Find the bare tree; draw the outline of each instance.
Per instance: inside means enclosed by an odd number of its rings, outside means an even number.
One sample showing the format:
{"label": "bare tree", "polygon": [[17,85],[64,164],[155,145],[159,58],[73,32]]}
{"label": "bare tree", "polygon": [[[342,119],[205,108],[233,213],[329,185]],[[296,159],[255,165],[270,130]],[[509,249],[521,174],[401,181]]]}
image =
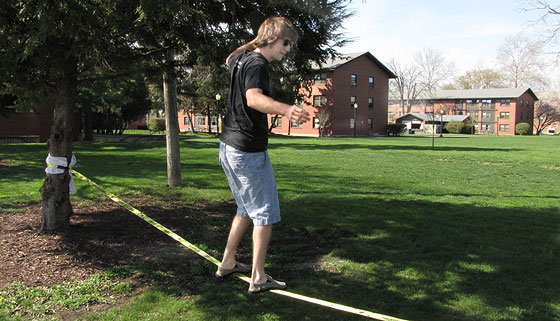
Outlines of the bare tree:
{"label": "bare tree", "polygon": [[543,54],[543,43],[539,40],[534,41],[520,34],[515,34],[517,35],[505,37],[503,44],[498,49],[497,60],[505,77],[508,84],[516,88],[524,86],[529,86],[535,88],[545,88],[547,81],[544,75],[544,70],[546,67]]}
{"label": "bare tree", "polygon": [[387,65],[397,77],[390,82],[390,93],[393,98],[400,101],[401,109],[403,115],[410,112],[413,100],[418,99],[420,95],[424,90],[424,87],[421,81],[421,69],[413,65],[402,65],[392,58]]}
{"label": "bare tree", "polygon": [[398,78],[391,80],[390,87],[390,93],[393,99],[400,101],[401,109],[402,114],[409,113],[412,108],[413,101],[422,98],[434,98],[436,92],[444,81],[449,80],[455,73],[455,66],[453,62],[449,62],[437,51],[426,46],[422,51],[418,51],[414,56],[414,63],[410,65],[400,64],[394,58],[389,61],[388,66]]}
{"label": "bare tree", "polygon": [[425,95],[429,98],[435,97],[435,93],[439,88],[443,82],[452,78],[456,72],[456,68],[454,62],[448,62],[438,51],[428,47],[424,47],[422,51],[418,51],[414,56],[414,59],[421,71],[420,78]]}
{"label": "bare tree", "polygon": [[[560,9],[557,4],[554,6],[550,4],[550,1],[536,0],[526,0],[526,4],[524,10],[529,11],[537,11],[540,13],[540,17],[535,21],[535,26],[538,27],[544,37],[543,40],[545,42],[555,42],[559,40],[558,37],[560,34]],[[560,53],[558,52],[555,54],[560,55]]]}
{"label": "bare tree", "polygon": [[501,88],[506,87],[505,84],[504,76],[496,70],[485,68],[478,67],[477,69],[472,70],[468,71],[463,75],[456,78],[454,87],[458,89],[480,89],[497,88]]}
{"label": "bare tree", "polygon": [[328,111],[326,106],[322,107],[316,107],[315,116],[317,120],[317,126],[319,130],[319,134],[320,138],[324,138],[323,137],[328,135],[328,129],[331,125],[332,124],[331,119],[331,115],[330,111]]}
{"label": "bare tree", "polygon": [[560,100],[556,94],[554,94],[544,98],[543,98],[535,104],[534,121],[534,127],[538,136],[541,134],[543,130],[555,122],[560,122]]}

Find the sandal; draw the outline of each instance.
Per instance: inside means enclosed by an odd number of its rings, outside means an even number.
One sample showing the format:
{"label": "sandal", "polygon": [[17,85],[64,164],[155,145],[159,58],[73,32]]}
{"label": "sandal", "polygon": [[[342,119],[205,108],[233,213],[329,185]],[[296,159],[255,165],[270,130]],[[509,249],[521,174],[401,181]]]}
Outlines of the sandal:
{"label": "sandal", "polygon": [[237,262],[233,269],[222,269],[219,265],[215,275],[218,278],[224,278],[228,276],[237,272],[242,273],[247,273],[251,272],[252,268],[250,265],[245,264],[238,262]]}
{"label": "sandal", "polygon": [[287,287],[286,283],[274,280],[271,276],[267,275],[266,274],[267,279],[268,280],[264,283],[255,284],[251,283],[248,292],[253,294],[262,292],[274,289],[286,289]]}

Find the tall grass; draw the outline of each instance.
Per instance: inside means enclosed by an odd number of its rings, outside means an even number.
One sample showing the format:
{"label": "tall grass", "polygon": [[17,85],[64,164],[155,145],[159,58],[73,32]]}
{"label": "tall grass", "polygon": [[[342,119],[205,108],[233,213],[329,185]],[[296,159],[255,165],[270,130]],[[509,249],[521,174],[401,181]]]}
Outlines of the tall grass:
{"label": "tall grass", "polygon": [[[560,178],[558,137],[448,136],[437,139],[433,150],[430,136],[411,136],[392,138],[271,138],[270,153],[277,177],[281,201],[282,221],[275,229],[267,269],[289,284],[292,291],[411,320],[560,320],[560,218],[558,182]],[[143,194],[157,199],[171,196],[185,204],[230,200],[231,195],[217,159],[217,139],[192,139],[181,142],[183,187],[172,190],[166,186],[165,143],[145,143],[77,144],[74,149],[78,159],[77,170],[116,194]],[[142,320],[148,312],[133,312],[147,309],[154,320],[168,319],[165,309],[172,305],[177,319],[226,320],[352,320],[360,318],[268,295],[246,297],[244,284],[214,282],[208,272],[209,281],[197,295],[176,298],[160,288],[119,311],[90,317],[94,319],[115,320],[120,312]],[[39,145],[2,145],[0,159],[11,166],[0,167],[0,208],[9,209],[40,200],[37,191],[42,182],[45,148]],[[223,242],[193,234],[190,240],[215,253],[220,253]],[[78,199],[97,197],[97,192],[78,180]],[[143,304],[145,309],[131,309],[136,304]],[[227,231],[227,221],[223,228],[224,238]]]}

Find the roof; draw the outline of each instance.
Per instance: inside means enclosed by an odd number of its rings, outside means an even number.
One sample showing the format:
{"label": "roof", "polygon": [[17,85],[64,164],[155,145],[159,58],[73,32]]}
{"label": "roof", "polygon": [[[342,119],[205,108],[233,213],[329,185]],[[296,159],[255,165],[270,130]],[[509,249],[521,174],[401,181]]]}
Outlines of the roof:
{"label": "roof", "polygon": [[502,88],[480,89],[458,90],[440,90],[436,92],[435,99],[489,99],[494,98],[498,99],[513,98],[517,98],[519,97],[528,91],[537,101],[539,100],[535,93],[528,87],[521,88]]}
{"label": "roof", "polygon": [[[413,117],[419,119],[423,121],[430,121],[434,120],[436,121],[440,121],[440,117],[437,113],[433,118],[432,114],[418,113],[410,113],[402,116],[396,119],[397,121],[403,118],[412,116]],[[442,122],[451,122],[456,121],[463,122],[468,118],[471,116],[467,115],[444,115],[441,119]]]}
{"label": "roof", "polygon": [[396,78],[397,76],[369,52],[359,52],[357,53],[342,54],[333,59],[328,61],[321,65],[313,63],[312,68],[316,70],[333,70],[355,59],[364,55],[375,63],[379,67],[389,75],[389,78]]}

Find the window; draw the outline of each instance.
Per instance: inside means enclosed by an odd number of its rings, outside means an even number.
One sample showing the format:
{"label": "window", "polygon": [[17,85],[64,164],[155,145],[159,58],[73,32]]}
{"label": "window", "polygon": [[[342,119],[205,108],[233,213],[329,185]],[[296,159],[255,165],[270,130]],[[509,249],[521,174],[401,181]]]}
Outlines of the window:
{"label": "window", "polygon": [[393,112],[388,112],[388,119],[392,119],[393,117]]}
{"label": "window", "polygon": [[372,118],[368,118],[368,129],[371,129],[369,130],[373,129],[373,120]]}
{"label": "window", "polygon": [[212,116],[211,119],[211,126],[217,126],[217,116]]}
{"label": "window", "polygon": [[314,117],[313,120],[313,128],[317,129],[318,127],[319,129],[319,119],[316,117]]}
{"label": "window", "polygon": [[455,115],[462,115],[463,113],[463,100],[460,99],[455,101],[455,106],[454,111]]}
{"label": "window", "polygon": [[320,74],[315,74],[314,79],[314,84],[325,84],[326,82],[326,73],[318,73]]}
{"label": "window", "polygon": [[368,100],[368,108],[373,109],[374,107],[374,99],[371,97],[369,97]]}
{"label": "window", "polygon": [[356,74],[352,74],[351,77],[351,84],[352,86],[356,86],[357,84],[357,76]]}
{"label": "window", "polygon": [[278,117],[272,117],[272,122],[273,120],[274,127],[278,128],[282,128],[282,119],[284,119],[280,116],[276,116]]}
{"label": "window", "polygon": [[509,124],[500,124],[499,131],[504,132],[509,132]]}
{"label": "window", "polygon": [[493,114],[494,113],[490,112],[483,111],[482,114],[482,118],[493,118]]}
{"label": "window", "polygon": [[318,107],[325,107],[326,103],[326,97],[321,95],[314,95],[313,98],[313,106]]}
{"label": "window", "polygon": [[510,112],[500,112],[500,118],[507,119],[511,118],[510,117]]}
{"label": "window", "polygon": [[501,105],[504,106],[509,106],[510,104],[510,99],[502,99],[501,101]]}
{"label": "window", "polygon": [[184,117],[184,125],[189,126],[190,126],[191,122],[189,117]]}
{"label": "window", "polygon": [[303,124],[299,124],[295,122],[291,122],[291,127],[294,128],[303,128]]}
{"label": "window", "polygon": [[350,107],[353,108],[354,108],[354,104],[356,103],[356,98],[355,96],[351,96],[350,99]]}
{"label": "window", "polygon": [[354,129],[355,124],[355,120],[356,119],[352,118],[350,120],[350,128],[353,129]]}
{"label": "window", "polygon": [[483,99],[482,102],[483,106],[487,106],[492,104],[492,100],[488,99]]}
{"label": "window", "polygon": [[374,88],[374,77],[369,77],[368,82],[369,82],[369,86],[370,88]]}
{"label": "window", "polygon": [[199,126],[205,126],[206,124],[206,118],[203,116],[196,116],[196,125]]}

